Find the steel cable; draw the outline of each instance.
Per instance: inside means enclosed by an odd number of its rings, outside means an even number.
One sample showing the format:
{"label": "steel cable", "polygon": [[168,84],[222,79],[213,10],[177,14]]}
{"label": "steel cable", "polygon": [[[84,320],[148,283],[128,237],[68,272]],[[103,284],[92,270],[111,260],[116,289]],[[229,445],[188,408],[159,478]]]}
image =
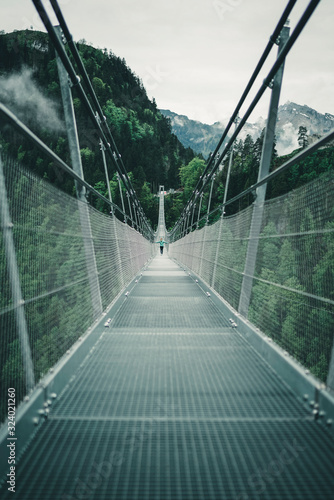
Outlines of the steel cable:
{"label": "steel cable", "polygon": [[[222,154],[210,172],[207,174],[212,163],[214,154],[211,159],[187,203],[179,219],[174,226],[176,228],[181,222],[193,197],[195,196],[194,203],[204,190],[207,184],[210,180],[212,176],[216,171],[242,129],[248,118],[251,114],[275,75],[281,66],[303,29],[312,15],[317,6],[321,0],[311,0],[290,37],[287,41],[257,93],[227,144]],[[218,151],[237,115],[240,108],[251,88],[250,82],[254,83],[253,77],[255,76],[256,71],[261,69],[259,63],[234,113],[233,114],[228,126],[225,130],[221,139],[215,151]],[[283,19],[287,18],[292,9],[294,2],[290,2],[283,15],[277,27],[278,28],[284,25]],[[260,61],[263,65],[268,47],[268,45]],[[273,35],[270,41],[272,44]],[[203,185],[199,187],[202,181]]]}
{"label": "steel cable", "polygon": [[[63,47],[44,7],[41,0],[32,0],[39,15],[62,62],[70,78],[72,85],[75,86],[92,122],[98,133],[117,171],[120,175],[127,192],[142,215],[143,210],[133,188],[122,160],[112,135],[107,125],[101,108],[80,57],[78,51],[73,49],[74,44],[73,39],[70,47],[73,51],[74,57],[83,76],[84,80],[90,91],[91,97],[97,109],[97,113],[100,118],[98,119],[94,111],[75,71],[72,64]],[[72,38],[57,3],[53,1],[53,6],[59,21],[62,23],[65,30],[64,34],[68,35],[70,41]],[[152,235],[152,230],[149,226],[147,220],[144,218],[147,229]],[[107,129],[107,137],[100,124],[103,123]],[[115,157],[109,143],[111,142],[115,153]]]}

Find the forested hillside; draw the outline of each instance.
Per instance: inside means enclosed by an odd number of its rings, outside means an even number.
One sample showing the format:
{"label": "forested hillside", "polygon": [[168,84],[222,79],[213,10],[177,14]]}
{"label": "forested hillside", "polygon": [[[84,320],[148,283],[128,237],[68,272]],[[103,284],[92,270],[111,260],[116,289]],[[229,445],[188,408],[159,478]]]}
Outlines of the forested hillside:
{"label": "forested hillside", "polygon": [[[320,229],[320,237],[315,233],[316,217],[308,204],[314,194],[308,196],[293,227],[288,220],[282,227],[281,212],[264,227],[263,233],[270,236],[260,247],[257,273],[258,283],[254,286],[249,318],[260,328],[267,332],[281,345],[288,346],[293,355],[308,366],[320,379],[325,380],[329,359],[333,328],[332,304],[319,307],[316,297],[333,300],[334,280],[333,268],[332,205],[325,199],[327,218]],[[171,131],[170,121],[160,113],[154,101],[149,100],[141,82],[121,59],[106,50],[96,49],[84,43],[79,43],[78,47],[136,192],[153,227],[157,224],[158,200],[155,196],[159,183],[174,190],[165,197],[167,229],[173,227],[190,195],[195,188],[206,166],[205,160],[184,147]],[[46,34],[30,31],[23,31],[0,35],[0,99],[69,165],[70,160],[63,117],[55,56]],[[82,328],[73,328],[70,320],[76,309],[88,310],[75,290],[64,291],[64,277],[72,273],[63,254],[78,255],[76,244],[66,245],[60,237],[59,244],[40,245],[37,250],[32,239],[22,242],[26,251],[18,252],[18,258],[30,288],[24,291],[28,299],[47,296],[38,290],[29,256],[44,263],[46,254],[50,272],[46,268],[41,279],[56,297],[38,309],[32,301],[30,325],[38,343],[36,376],[46,372],[61,354],[56,347],[47,361],[42,354],[48,338],[42,322],[51,323],[53,335],[60,333],[68,339],[91,324],[89,317]],[[72,180],[66,181],[40,153],[7,125],[0,128],[0,145],[15,161],[20,160],[24,166],[72,195],[74,189]],[[334,160],[334,147],[330,145],[322,148],[269,184],[266,198],[275,198],[307,183],[333,168]],[[86,180],[103,194],[107,194],[103,163],[99,143],[74,88],[74,105],[77,118],[83,167]],[[254,141],[250,135],[235,142],[228,200],[256,182],[260,162],[264,133]],[[44,189],[36,207],[32,205],[23,215],[30,222],[25,226],[30,239],[35,229],[35,208],[42,214],[38,230],[49,226],[49,214],[60,213],[63,217],[66,211],[55,205]],[[237,235],[229,252],[221,253],[228,274],[233,265],[240,278],[244,269],[242,257],[248,240]],[[228,161],[226,156],[214,179],[210,211],[218,207],[223,203]],[[312,293],[311,300],[305,306],[309,311],[308,317],[304,319],[290,296],[291,289],[299,290],[305,295]],[[14,178],[12,199],[19,206],[22,197],[29,198],[31,191],[26,179]],[[1,380],[11,373],[13,360],[19,357],[19,344],[17,340],[8,344],[7,363],[2,369]],[[251,193],[225,209],[227,216],[233,215],[253,203],[255,197]],[[280,240],[280,232],[283,228],[286,234],[310,233],[312,239],[300,246],[297,237],[290,245]],[[120,205],[118,186],[115,173],[110,181],[113,200]],[[271,169],[276,169],[290,157],[279,157],[274,148]],[[207,213],[209,194],[208,189],[203,195],[201,216]],[[323,326],[321,335],[315,337],[312,329],[315,321]],[[210,222],[217,220],[222,213],[219,209],[210,215]],[[293,206],[289,199],[282,207],[282,214]],[[313,267],[305,269],[304,256],[313,262]],[[271,283],[277,284],[284,292],[279,295]],[[10,290],[4,271],[3,273],[6,292]],[[11,300],[3,295],[3,308]],[[67,316],[63,312],[67,303],[70,308]],[[263,297],[270,298],[265,308]],[[223,240],[228,242],[230,236],[226,233]],[[228,301],[227,290],[221,290]],[[68,234],[75,230],[70,224]],[[6,267],[3,259],[0,271]],[[311,342],[313,347],[309,349],[306,342]],[[95,208],[104,210],[97,202]],[[66,225],[60,222],[61,232]],[[305,327],[310,333],[306,339]]]}
{"label": "forested hillside", "polygon": [[[85,43],[79,43],[78,48],[125,165],[138,196],[153,225],[156,223],[157,206],[152,195],[156,193],[159,184],[163,184],[166,188],[179,186],[178,172],[180,167],[193,159],[195,155],[193,151],[184,147],[172,132],[169,120],[164,117],[157,108],[155,101],[149,99],[140,80],[128,67],[125,61],[106,49],[97,49]],[[66,135],[63,123],[60,92],[55,54],[46,34],[33,31],[26,30],[0,35],[0,99],[63,159],[70,164]],[[78,98],[74,87],[73,93],[85,179],[104,194],[107,192],[101,154],[97,138]],[[56,172],[48,165],[48,161],[43,158],[22,139],[5,130],[1,138],[6,150],[15,158],[21,159],[26,167],[49,179],[54,184],[59,183]],[[115,177],[111,182],[115,203],[119,202],[117,185]],[[65,189],[73,189],[69,184]]]}
{"label": "forested hillside", "polygon": [[[334,168],[334,149],[333,144],[329,144],[303,160],[268,184],[266,199],[271,199],[289,192],[315,179],[321,174]],[[259,169],[264,135],[264,129],[261,135],[255,142],[249,134],[244,140],[235,141],[233,150],[233,160],[227,198],[229,200],[256,183]],[[205,161],[195,157],[191,162],[181,167],[179,173],[180,182],[183,189],[181,193],[177,193],[167,196],[165,201],[166,209],[166,221],[167,227],[171,227],[175,218],[189,198],[205,168]],[[220,206],[223,202],[229,158],[227,155],[214,179],[210,212]],[[225,209],[226,215],[232,215],[253,203],[254,195],[250,192],[247,196],[229,205]],[[271,171],[276,169],[289,159],[300,152],[301,148],[294,151],[289,155],[279,157],[274,147],[271,165]],[[209,188],[203,197],[202,204],[201,216],[206,215],[209,196]],[[210,216],[210,222],[214,222],[220,215],[220,211],[217,211]],[[204,219],[199,227],[204,224]]]}
{"label": "forested hillside", "polygon": [[[163,184],[165,188],[182,189],[166,198],[166,222],[168,228],[172,227],[205,167],[205,162],[201,156],[197,157],[190,148],[185,148],[171,130],[171,121],[158,110],[155,101],[148,98],[141,81],[128,67],[125,61],[106,49],[97,49],[85,43],[77,43],[80,53],[136,192],[153,226],[157,223],[158,204],[155,195],[159,184]],[[70,164],[62,111],[60,92],[55,54],[46,34],[33,31],[26,30],[7,34],[0,34],[0,99],[63,159]],[[85,179],[106,196],[107,189],[98,139],[73,88],[74,104],[78,125],[80,143]],[[236,141],[228,197],[232,197],[256,182],[263,141],[263,133],[256,141],[248,134],[244,140]],[[320,150],[268,186],[268,197],[278,196],[310,180],[333,166],[334,150],[332,146]],[[18,159],[28,168],[68,191],[73,191],[73,184],[70,180],[67,185],[48,162],[24,140],[3,127],[0,131],[0,139],[5,150]],[[222,170],[215,177],[211,209],[220,205],[223,200],[228,158],[225,159]],[[250,204],[254,197],[250,193],[249,197],[226,209],[228,215]],[[111,177],[111,190],[115,203],[121,204],[116,175]],[[274,149],[272,161],[272,169],[276,168],[289,157],[279,157]],[[203,197],[202,213],[206,213],[208,194]]]}

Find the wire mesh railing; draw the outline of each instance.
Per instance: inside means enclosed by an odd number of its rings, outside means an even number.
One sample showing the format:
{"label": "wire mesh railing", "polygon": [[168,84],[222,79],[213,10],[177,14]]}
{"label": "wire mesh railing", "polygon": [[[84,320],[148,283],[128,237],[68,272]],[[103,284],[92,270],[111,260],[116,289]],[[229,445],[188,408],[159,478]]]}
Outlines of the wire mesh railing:
{"label": "wire mesh railing", "polygon": [[[67,186],[74,186],[77,199],[54,187],[2,153],[0,158],[1,182],[1,213],[0,278],[1,288],[0,309],[1,351],[0,378],[1,390],[15,386],[18,403],[33,389],[41,378],[54,366],[73,344],[96,320],[150,258],[156,249],[152,244],[153,232],[135,192],[83,63],[69,32],[56,0],[51,2],[63,30],[53,27],[42,2],[33,0],[48,33],[57,55],[57,62],[71,162],[70,167],[6,107],[0,102],[0,116],[6,130],[14,131],[28,143],[36,158],[47,158],[56,172],[70,181]],[[93,127],[96,140],[100,145],[107,186],[109,187],[108,160],[116,170],[122,202],[121,208],[112,202],[110,189],[108,199],[85,181],[82,163],[71,89],[74,85]],[[68,44],[75,62],[74,67],[64,46],[62,35]],[[88,93],[84,90],[76,71],[80,73]],[[0,421],[4,418],[5,407],[0,407]],[[96,211],[92,206],[98,206],[103,212]],[[123,190],[128,202],[124,203]],[[7,400],[3,393],[2,404]]]}
{"label": "wire mesh railing", "polygon": [[[113,217],[102,213],[85,203],[70,196],[23,168],[17,162],[1,155],[1,191],[2,237],[0,243],[0,276],[1,292],[0,307],[1,355],[0,368],[2,403],[6,402],[5,391],[8,387],[15,387],[18,401],[22,399],[57,362],[117,296],[151,257],[156,248],[135,229]],[[1,422],[5,415],[5,408],[1,407]],[[87,256],[87,242],[93,253]],[[17,275],[12,274],[16,266]]]}
{"label": "wire mesh railing", "polygon": [[[315,180],[287,194],[264,203],[260,234],[256,237],[257,243],[254,274],[245,277],[252,281],[249,307],[246,315],[252,323],[281,346],[324,383],[328,380],[333,342],[334,322],[334,275],[333,271],[334,253],[334,171],[330,170]],[[250,232],[255,209],[253,205],[238,214],[228,217],[223,216],[214,224],[189,233],[169,246],[169,254],[190,268],[232,305],[234,309],[240,312],[247,253],[250,243],[254,238]]]}
{"label": "wire mesh railing", "polygon": [[[1,283],[0,326],[3,333],[1,357],[1,388],[15,387],[18,401],[25,396],[114,299],[157,249],[152,243],[153,233],[141,208],[98,102],[56,1],[51,1],[89,95],[87,96],[77,77],[76,72],[41,2],[33,0],[70,80],[77,89],[95,130],[102,150],[108,185],[106,157],[112,162],[125,189],[129,207],[127,215],[121,189],[122,209],[102,196],[49,149],[7,109],[0,104],[0,115],[43,152],[57,168],[61,168],[84,191],[108,206],[111,216],[99,212],[86,203],[85,193],[77,200],[55,188],[3,155],[1,159],[1,192],[2,238],[0,242],[0,279]],[[334,323],[333,232],[333,172],[328,172],[311,183],[277,199],[264,202],[265,191],[258,191],[310,153],[333,138],[333,133],[270,174],[261,171],[258,183],[232,199],[226,201],[226,185],[223,205],[210,213],[210,207],[214,175],[229,151],[247,119],[266,89],[276,91],[276,104],[271,104],[263,152],[270,158],[281,82],[276,79],[286,57],[320,0],[312,0],[290,38],[285,23],[296,1],[290,0],[250,81],[215,151],[173,231],[166,235],[163,207],[163,195],[160,191],[160,216],[157,234],[169,243],[169,253],[197,273],[235,308],[273,339],[334,390],[332,351]],[[270,50],[284,30],[286,38],[281,46],[275,63],[242,120],[236,124],[238,113]],[[253,205],[231,217],[224,217],[224,207],[251,192],[258,196]],[[211,189],[205,216],[200,219],[204,189]],[[222,152],[218,152],[234,122],[237,128]],[[207,225],[213,215],[222,215],[213,225]],[[115,217],[116,211],[121,220],[130,221],[132,228]],[[1,421],[6,409],[0,408]]]}
{"label": "wire mesh railing", "polygon": [[[310,183],[278,198],[266,201],[267,185],[272,188],[284,178],[284,174],[295,167],[298,173],[299,164],[318,150],[326,148],[334,138],[333,130],[312,145],[291,156],[284,164],[274,170],[272,164],[279,99],[283,78],[285,60],[318,5],[320,0],[311,0],[291,34],[288,19],[296,1],[290,0],[287,5],[243,94],[214,152],[209,159],[205,169],[187,202],[181,215],[169,235],[169,254],[191,269],[222,296],[239,314],[253,323],[265,334],[272,338],[308,370],[334,390],[334,369],[333,340],[334,325],[333,224],[333,172],[332,157],[329,153],[325,168],[317,168],[316,161],[310,179],[318,178]],[[264,133],[257,182],[235,196],[228,198],[230,175],[233,168],[233,146],[246,121],[266,91],[271,92],[267,123]],[[244,115],[239,119],[239,112],[275,42],[278,46],[277,58]],[[215,174],[223,161],[228,168],[224,190],[224,202],[211,210],[211,197]],[[236,209],[237,201],[249,207],[241,211]],[[226,217],[225,209],[229,205],[235,215]],[[228,140],[227,136],[234,122],[235,130]],[[203,216],[203,202],[205,198],[206,205]]]}

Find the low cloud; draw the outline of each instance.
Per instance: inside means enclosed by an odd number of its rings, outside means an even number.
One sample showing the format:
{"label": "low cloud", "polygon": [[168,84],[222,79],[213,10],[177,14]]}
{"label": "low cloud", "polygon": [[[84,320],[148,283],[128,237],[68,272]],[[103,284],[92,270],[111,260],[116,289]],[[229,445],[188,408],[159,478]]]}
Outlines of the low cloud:
{"label": "low cloud", "polygon": [[28,68],[24,68],[19,72],[10,74],[9,76],[4,76],[0,77],[0,101],[4,103],[12,112],[16,114],[21,121],[29,126],[40,129],[42,128],[54,132],[59,131],[64,129],[64,125],[59,117],[57,106],[54,102],[43,94],[33,79],[33,71]]}
{"label": "low cloud", "polygon": [[278,136],[277,147],[277,151],[280,156],[285,155],[290,153],[299,147],[298,142],[298,129],[295,128],[291,122],[287,122],[289,123],[284,124],[279,132]]}

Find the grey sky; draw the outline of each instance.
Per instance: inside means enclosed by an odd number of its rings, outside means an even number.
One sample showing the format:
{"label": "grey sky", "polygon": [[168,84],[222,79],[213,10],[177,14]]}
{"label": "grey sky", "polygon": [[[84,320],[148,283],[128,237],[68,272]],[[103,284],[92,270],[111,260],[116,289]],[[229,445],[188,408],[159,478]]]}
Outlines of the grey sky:
{"label": "grey sky", "polygon": [[[84,39],[96,47],[111,49],[117,55],[125,59],[129,67],[142,79],[150,97],[155,97],[158,107],[167,109],[207,123],[229,119],[286,5],[289,0],[67,0],[58,0],[74,40]],[[321,0],[313,16],[297,41],[286,63],[281,101],[282,105],[288,100],[308,105],[323,113],[328,112],[334,114],[334,38],[333,34],[334,0]],[[1,10],[0,29],[9,30],[31,28],[42,30],[42,25],[31,0],[0,0]],[[309,0],[298,0],[290,19],[291,33],[308,3]],[[256,89],[250,98],[254,96],[275,60],[278,47],[274,47],[269,61],[257,82]],[[266,117],[269,95],[269,91],[262,105],[255,109],[250,121],[254,121],[261,115]]]}

